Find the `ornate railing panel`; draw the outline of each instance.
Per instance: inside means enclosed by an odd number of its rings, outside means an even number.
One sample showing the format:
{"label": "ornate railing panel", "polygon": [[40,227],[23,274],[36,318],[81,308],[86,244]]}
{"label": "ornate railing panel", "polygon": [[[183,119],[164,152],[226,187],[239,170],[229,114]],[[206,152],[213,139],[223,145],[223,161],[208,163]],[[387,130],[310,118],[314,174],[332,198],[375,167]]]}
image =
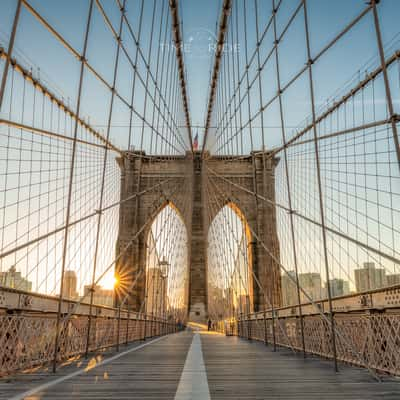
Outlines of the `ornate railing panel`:
{"label": "ornate railing panel", "polygon": [[[334,317],[338,360],[355,365],[366,367],[373,370],[394,375],[400,375],[400,310],[337,313]],[[288,347],[296,351],[303,351],[300,324],[302,320],[297,316],[271,317],[260,313],[236,322],[235,329],[240,337],[262,341],[279,346]],[[330,324],[326,318],[320,315],[303,315],[305,352],[327,358],[333,358],[332,340]]]}
{"label": "ornate railing panel", "polygon": [[[56,325],[56,313],[41,313],[34,311],[17,312],[0,314],[0,376],[8,375],[15,372],[26,370],[53,362]],[[159,319],[144,318],[135,314],[125,315],[119,318],[117,313],[113,316],[95,316],[92,321],[89,338],[89,345],[88,350],[92,352],[147,338],[176,332],[178,328],[176,324]],[[63,322],[61,327],[59,345],[57,349],[57,361],[61,362],[85,353],[88,339],[87,331],[89,319],[87,315],[74,315]]]}

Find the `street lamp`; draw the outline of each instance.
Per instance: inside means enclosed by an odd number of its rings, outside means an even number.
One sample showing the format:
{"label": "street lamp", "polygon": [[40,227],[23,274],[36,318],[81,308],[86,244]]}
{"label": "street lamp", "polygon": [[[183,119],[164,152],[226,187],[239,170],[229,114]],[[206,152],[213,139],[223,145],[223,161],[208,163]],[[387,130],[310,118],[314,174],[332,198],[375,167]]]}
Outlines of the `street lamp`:
{"label": "street lamp", "polygon": [[167,296],[167,281],[169,270],[170,263],[164,258],[163,260],[159,261],[160,276],[163,281],[161,293],[162,309],[161,308],[162,314],[164,317],[165,315],[165,311]]}
{"label": "street lamp", "polygon": [[164,260],[159,261],[159,267],[161,275],[162,278],[165,279],[168,277],[169,267],[170,264],[169,263],[166,259],[162,259]]}

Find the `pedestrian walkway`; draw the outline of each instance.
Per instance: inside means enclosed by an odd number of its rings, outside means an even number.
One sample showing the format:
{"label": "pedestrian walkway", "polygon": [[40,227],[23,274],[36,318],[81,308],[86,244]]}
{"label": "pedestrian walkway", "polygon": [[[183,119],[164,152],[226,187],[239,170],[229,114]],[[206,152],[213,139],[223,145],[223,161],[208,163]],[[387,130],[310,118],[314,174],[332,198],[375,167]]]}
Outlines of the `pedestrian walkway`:
{"label": "pedestrian walkway", "polygon": [[63,367],[55,374],[42,370],[5,379],[0,380],[0,399],[27,399],[31,400],[48,399],[118,399],[171,399],[182,400],[186,399],[207,400],[238,399],[242,400],[269,399],[363,399],[400,399],[400,381],[393,378],[387,378],[382,382],[378,382],[364,369],[341,365],[339,374],[334,372],[330,361],[311,358],[304,360],[302,356],[285,349],[280,349],[276,352],[259,342],[252,342],[234,337],[228,337],[212,332],[201,331],[195,332],[187,331],[135,344],[118,353],[98,355],[85,362],[77,360]]}

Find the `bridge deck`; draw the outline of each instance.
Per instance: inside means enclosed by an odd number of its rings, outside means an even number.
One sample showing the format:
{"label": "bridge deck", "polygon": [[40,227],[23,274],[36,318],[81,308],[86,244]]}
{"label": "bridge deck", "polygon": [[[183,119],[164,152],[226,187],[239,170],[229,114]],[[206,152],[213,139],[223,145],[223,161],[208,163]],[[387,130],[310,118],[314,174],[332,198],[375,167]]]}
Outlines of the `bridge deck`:
{"label": "bridge deck", "polygon": [[311,358],[306,360],[288,350],[280,350],[275,353],[261,343],[247,341],[232,337],[227,337],[217,334],[183,332],[173,335],[134,345],[117,354],[106,354],[89,360],[88,365],[81,363],[73,363],[60,369],[55,375],[45,371],[16,376],[12,378],[0,380],[0,399],[112,399],[214,399],[347,399],[400,399],[400,381],[387,377],[383,383],[376,382],[366,370],[341,365],[339,374],[332,372],[332,362]]}

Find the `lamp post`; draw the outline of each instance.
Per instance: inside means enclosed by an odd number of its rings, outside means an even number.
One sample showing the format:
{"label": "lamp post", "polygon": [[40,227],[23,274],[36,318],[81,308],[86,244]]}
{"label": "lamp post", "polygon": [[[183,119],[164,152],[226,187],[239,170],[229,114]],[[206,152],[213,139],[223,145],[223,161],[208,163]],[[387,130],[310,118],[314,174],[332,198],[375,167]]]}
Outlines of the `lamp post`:
{"label": "lamp post", "polygon": [[161,312],[162,318],[165,318],[165,310],[167,294],[167,281],[169,272],[169,268],[170,264],[165,258],[159,262],[160,278],[162,279],[161,296],[161,307]]}

